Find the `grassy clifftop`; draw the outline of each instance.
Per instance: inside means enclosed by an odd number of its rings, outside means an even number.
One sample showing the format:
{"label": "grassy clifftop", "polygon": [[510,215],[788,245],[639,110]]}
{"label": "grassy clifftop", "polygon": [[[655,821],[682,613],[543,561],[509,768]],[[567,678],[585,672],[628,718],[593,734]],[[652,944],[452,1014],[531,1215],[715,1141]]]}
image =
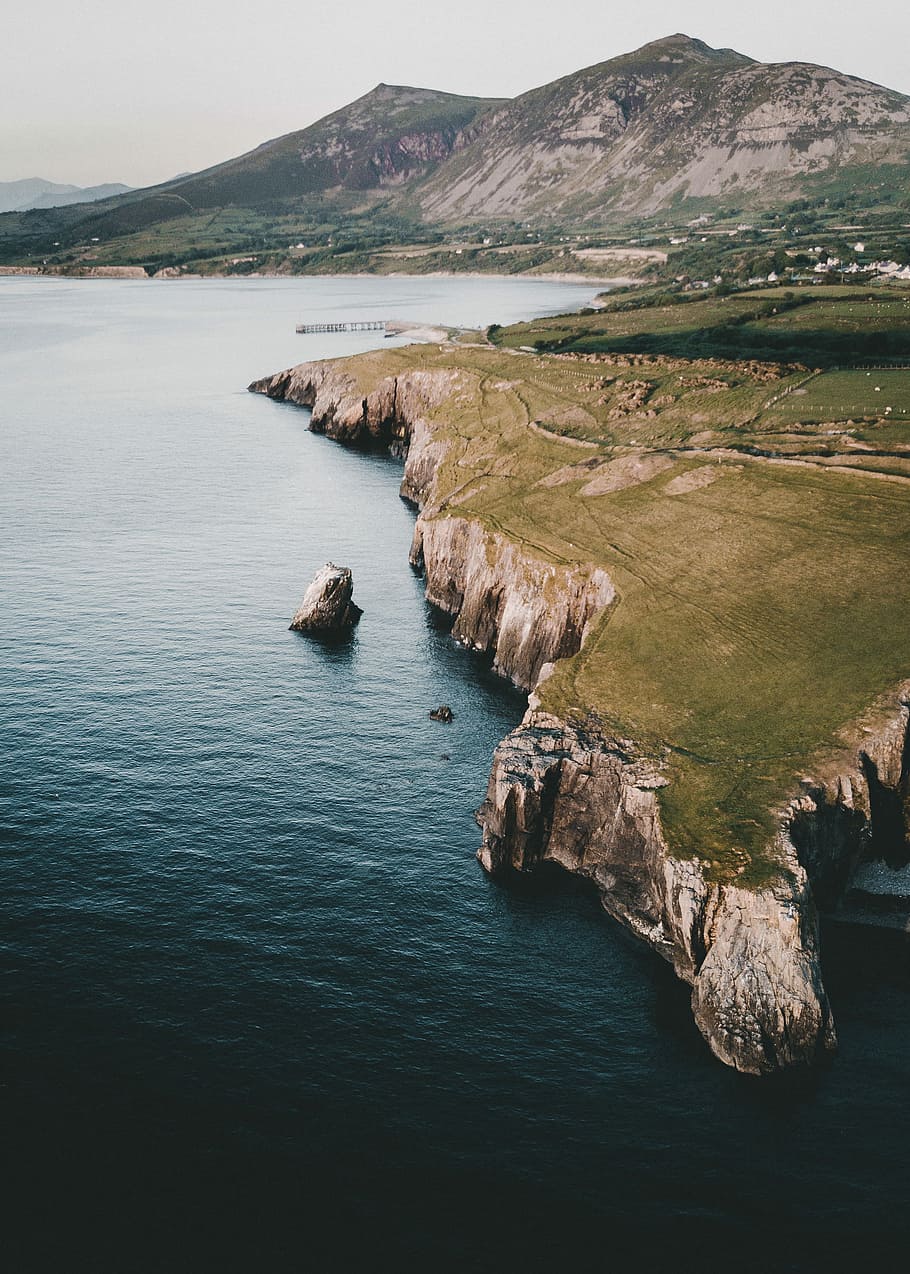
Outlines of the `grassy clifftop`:
{"label": "grassy clifftop", "polygon": [[807,367],[620,354],[538,355],[500,348],[449,345],[385,349],[345,362],[364,394],[388,377],[423,368],[454,372],[452,394],[431,415],[434,430],[450,444],[436,481],[442,507],[432,516],[467,516],[520,542],[532,553],[559,562],[597,563],[610,573],[619,596],[579,655],[562,662],[541,689],[544,708],[635,740],[664,761],[670,782],[660,795],[664,827],[675,854],[700,857],[709,875],[758,884],[775,871],[772,842],[777,810],[843,746],[843,736],[910,672],[906,619],[910,597],[910,375],[862,370],[818,373]]}

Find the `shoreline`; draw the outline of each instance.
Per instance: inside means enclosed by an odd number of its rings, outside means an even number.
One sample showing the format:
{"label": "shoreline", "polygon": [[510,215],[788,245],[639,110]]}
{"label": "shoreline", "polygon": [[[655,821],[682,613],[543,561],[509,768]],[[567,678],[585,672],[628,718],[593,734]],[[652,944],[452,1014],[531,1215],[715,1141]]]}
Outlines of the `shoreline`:
{"label": "shoreline", "polygon": [[644,286],[646,281],[622,276],[591,276],[575,272],[533,273],[502,273],[478,271],[435,271],[422,273],[398,272],[383,273],[364,271],[346,273],[332,272],[305,274],[288,274],[277,272],[253,272],[249,274],[209,273],[204,275],[193,273],[170,275],[150,275],[139,267],[91,267],[84,272],[69,273],[26,266],[0,266],[0,277],[22,277],[86,281],[175,282],[226,280],[237,282],[262,279],[295,281],[310,279],[442,279],[468,279],[523,280],[591,286],[595,288],[610,287]]}

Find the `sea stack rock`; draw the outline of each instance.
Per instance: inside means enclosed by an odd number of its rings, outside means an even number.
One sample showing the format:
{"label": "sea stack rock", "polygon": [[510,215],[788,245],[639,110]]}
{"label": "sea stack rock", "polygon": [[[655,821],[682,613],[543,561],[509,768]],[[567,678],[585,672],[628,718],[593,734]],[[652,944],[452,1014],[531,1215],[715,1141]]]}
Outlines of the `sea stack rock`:
{"label": "sea stack rock", "polygon": [[351,570],[346,567],[339,567],[330,562],[318,570],[308,588],[301,603],[290,624],[290,630],[323,633],[338,633],[355,624],[363,611],[352,602],[353,583]]}

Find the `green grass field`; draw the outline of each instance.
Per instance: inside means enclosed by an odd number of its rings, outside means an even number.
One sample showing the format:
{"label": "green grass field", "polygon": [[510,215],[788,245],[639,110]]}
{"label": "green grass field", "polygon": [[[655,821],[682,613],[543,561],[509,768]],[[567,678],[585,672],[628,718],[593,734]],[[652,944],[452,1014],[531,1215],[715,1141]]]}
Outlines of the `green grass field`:
{"label": "green grass field", "polygon": [[[887,423],[895,455],[878,457],[854,449],[852,436],[803,422],[787,459],[760,450],[795,402],[822,419],[833,401],[867,407],[874,393],[863,371],[810,379],[806,395],[764,405],[808,374],[716,362],[683,364],[676,360],[599,362],[518,354],[490,347],[416,347],[367,354],[345,363],[365,393],[384,376],[416,368],[458,368],[459,389],[433,413],[434,428],[450,445],[437,479],[440,497],[454,496],[451,510],[524,543],[530,552],[558,562],[598,563],[610,573],[619,597],[579,655],[563,662],[542,688],[543,707],[570,719],[592,721],[664,758],[670,783],[660,794],[663,822],[673,853],[700,857],[714,877],[758,885],[775,873],[774,817],[808,774],[842,745],[842,733],[910,673],[907,619],[910,589],[910,424]],[[905,401],[910,373],[873,374],[889,402]]]}
{"label": "green grass field", "polygon": [[607,295],[603,310],[515,325],[496,333],[496,342],[506,347],[577,352],[647,353],[686,358],[714,357],[771,359],[806,363],[814,367],[851,366],[861,361],[910,362],[910,287],[805,287],[787,291],[780,289],[754,290],[727,295],[678,294],[673,302],[661,304],[662,295]]}
{"label": "green grass field", "polygon": [[896,424],[900,417],[910,420],[910,373],[906,370],[861,369],[826,372],[777,402],[768,413],[768,419],[786,425],[853,421],[858,422],[878,420],[892,415]]}

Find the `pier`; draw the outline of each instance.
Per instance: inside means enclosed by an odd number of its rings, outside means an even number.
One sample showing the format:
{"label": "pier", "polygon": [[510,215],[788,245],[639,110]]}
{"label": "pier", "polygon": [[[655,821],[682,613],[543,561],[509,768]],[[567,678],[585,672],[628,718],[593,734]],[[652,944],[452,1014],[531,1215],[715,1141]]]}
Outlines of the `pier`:
{"label": "pier", "polygon": [[308,323],[298,324],[295,329],[297,334],[324,333],[338,333],[376,331],[386,331],[386,320],[377,320],[375,321],[350,321],[331,323]]}

